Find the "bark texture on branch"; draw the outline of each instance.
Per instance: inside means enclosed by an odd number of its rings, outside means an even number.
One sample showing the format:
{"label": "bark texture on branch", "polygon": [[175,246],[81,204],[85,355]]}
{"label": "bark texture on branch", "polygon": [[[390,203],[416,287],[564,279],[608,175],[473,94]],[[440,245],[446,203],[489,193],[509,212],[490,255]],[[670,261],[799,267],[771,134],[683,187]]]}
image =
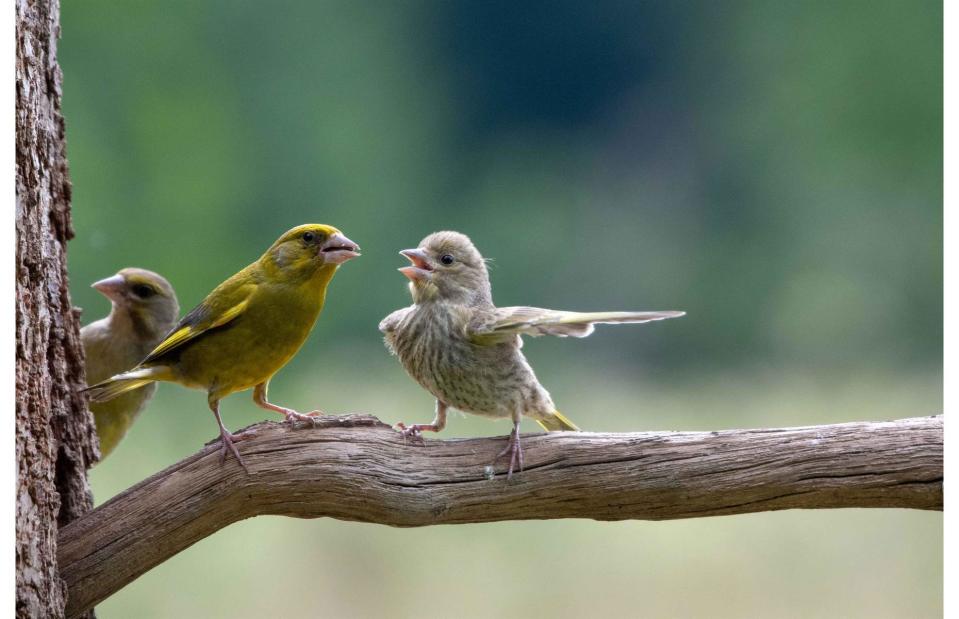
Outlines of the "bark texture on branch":
{"label": "bark texture on branch", "polygon": [[16,0],[16,172],[16,448],[17,474],[16,520],[16,609],[20,617],[62,617],[66,591],[59,577],[56,559],[58,524],[64,524],[93,507],[85,470],[97,455],[93,422],[78,391],[84,384],[78,318],[71,306],[67,282],[65,244],[72,235],[70,219],[70,186],[65,155],[64,124],[60,109],[62,75],[56,58],[60,5],[54,0]]}
{"label": "bark texture on branch", "polygon": [[61,530],[59,564],[69,588],[68,617],[83,612],[164,560],[231,523],[257,515],[271,514],[305,518],[328,517],[403,527],[510,520],[567,518],[662,520],[798,508],[889,507],[942,510],[943,428],[941,416],[874,423],[851,423],[800,428],[693,432],[654,432],[621,434],[567,433],[523,436],[526,469],[508,482],[501,474],[490,480],[484,470],[504,445],[505,438],[407,441],[372,416],[325,418],[320,427],[295,429],[268,421],[250,427],[251,436],[237,443],[252,473],[247,475],[232,458],[222,465],[215,444],[138,484]]}

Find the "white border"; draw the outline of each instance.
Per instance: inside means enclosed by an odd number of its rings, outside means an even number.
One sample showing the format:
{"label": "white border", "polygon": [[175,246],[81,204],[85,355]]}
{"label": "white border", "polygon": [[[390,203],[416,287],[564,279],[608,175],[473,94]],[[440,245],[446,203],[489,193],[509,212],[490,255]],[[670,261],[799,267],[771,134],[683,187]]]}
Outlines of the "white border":
{"label": "white border", "polygon": [[[943,110],[944,146],[944,201],[943,205],[944,233],[944,412],[950,409],[956,395],[955,378],[957,380],[955,358],[957,334],[953,318],[957,293],[952,276],[956,271],[956,253],[951,244],[957,240],[954,212],[956,196],[955,174],[959,172],[956,163],[957,128],[953,112],[957,101],[957,83],[955,71],[958,48],[954,37],[959,36],[956,4],[947,0],[944,4],[944,82],[943,86],[944,102]],[[953,616],[952,611],[959,611],[956,607],[956,591],[946,583],[956,581],[954,534],[955,529],[950,522],[956,502],[952,498],[952,494],[946,486],[944,496],[945,500],[944,523],[944,617]],[[952,479],[948,471],[955,471],[954,459],[951,455],[950,424],[947,418],[945,422],[945,463],[944,480]]]}
{"label": "white border", "polygon": [[12,1],[0,16],[7,45],[7,59],[0,67],[0,75],[6,112],[0,113],[0,135],[7,135],[7,144],[0,152],[0,182],[2,186],[3,203],[7,204],[7,225],[0,227],[0,245],[7,248],[7,263],[0,273],[1,288],[7,291],[7,302],[0,305],[0,323],[7,328],[0,330],[3,351],[7,351],[0,359],[2,366],[0,392],[7,394],[7,405],[4,409],[0,449],[7,464],[3,467],[1,496],[6,498],[0,514],[7,534],[3,536],[2,556],[6,556],[0,576],[7,585],[1,589],[0,608],[10,609],[11,615],[14,607],[16,571],[16,500],[16,461],[14,432],[16,417],[15,379],[14,360],[16,353],[14,341],[15,307],[14,286],[14,236],[13,223],[17,200],[15,184],[16,162],[15,151],[16,77],[13,72],[16,59],[16,9]]}
{"label": "white border", "polygon": [[[943,383],[945,387],[943,412],[948,411],[956,396],[956,323],[952,319],[956,305],[956,292],[955,281],[950,276],[956,273],[956,253],[949,241],[956,242],[955,216],[952,210],[955,206],[956,196],[955,174],[959,171],[956,165],[956,128],[955,116],[950,114],[956,103],[956,55],[958,49],[954,37],[959,36],[955,3],[947,1],[943,6],[943,240],[944,275],[943,304]],[[955,524],[952,509],[956,504],[946,487],[945,500],[943,548],[944,571],[943,596],[943,616],[948,617],[954,616],[950,611],[959,611],[956,607],[956,591],[946,583],[956,582]],[[946,418],[945,463],[944,480],[953,479],[948,471],[956,471],[955,459],[951,457],[950,423]]]}
{"label": "white border", "polygon": [[0,304],[0,317],[2,349],[7,351],[0,359],[2,366],[0,392],[5,394],[9,405],[4,408],[0,449],[3,453],[2,461],[6,463],[0,476],[0,497],[4,497],[4,505],[0,513],[7,534],[3,536],[2,556],[6,556],[0,576],[6,584],[0,595],[0,608],[7,608],[12,615],[15,603],[15,498],[16,494],[15,441],[15,335],[14,331],[15,319],[15,264],[14,221],[16,204],[15,189],[15,52],[16,48],[15,17],[15,3],[10,3],[0,16],[3,27],[0,31],[8,33],[2,39],[7,41],[7,59],[0,66],[0,82],[7,111],[0,113],[0,134],[6,135],[6,146],[0,149],[0,179],[7,217],[7,224],[0,226],[0,245],[7,248],[8,261],[0,272],[0,289],[5,290],[6,301]]}

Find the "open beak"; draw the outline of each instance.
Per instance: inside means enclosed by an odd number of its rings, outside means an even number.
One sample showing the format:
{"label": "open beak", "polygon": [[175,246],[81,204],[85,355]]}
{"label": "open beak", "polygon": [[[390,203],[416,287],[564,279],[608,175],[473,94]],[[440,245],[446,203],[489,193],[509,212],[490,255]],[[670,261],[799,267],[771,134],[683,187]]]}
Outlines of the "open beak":
{"label": "open beak", "polygon": [[401,273],[412,281],[425,280],[431,280],[433,268],[430,266],[427,254],[423,249],[418,248],[414,249],[406,249],[398,252],[408,259],[413,264],[398,269]]}
{"label": "open beak", "polygon": [[339,265],[351,259],[359,256],[360,247],[356,244],[340,233],[335,233],[328,238],[320,248],[320,252],[323,256],[325,262]]}
{"label": "open beak", "polygon": [[112,301],[118,303],[122,301],[125,282],[124,278],[117,273],[116,275],[100,280],[90,286],[95,289]]}

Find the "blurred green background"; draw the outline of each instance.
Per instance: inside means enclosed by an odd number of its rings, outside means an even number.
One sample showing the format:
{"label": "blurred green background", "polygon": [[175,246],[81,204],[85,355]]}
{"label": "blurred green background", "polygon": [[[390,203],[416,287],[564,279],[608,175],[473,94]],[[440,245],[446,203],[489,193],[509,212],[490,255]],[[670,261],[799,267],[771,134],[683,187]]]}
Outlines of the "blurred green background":
{"label": "blurred green background", "polygon": [[[430,420],[433,402],[384,351],[376,324],[387,312],[409,303],[397,253],[438,228],[464,230],[491,259],[496,302],[581,310],[683,309],[687,318],[637,327],[606,327],[587,340],[533,340],[525,350],[563,411],[588,430],[614,431],[795,425],[926,415],[942,411],[942,5],[934,1],[751,2],[285,2],[63,1],[61,57],[76,236],[69,253],[73,297],[87,323],[109,310],[88,284],[125,266],[150,267],[171,279],[185,312],[219,282],[253,260],[285,229],[304,222],[331,222],[364,247],[364,256],[344,266],[333,283],[324,314],[303,351],[272,381],[274,400],[299,409],[374,413],[388,422]],[[562,521],[399,530],[351,523],[260,518],[231,526],[155,569],[99,606],[99,617],[626,616],[667,617],[929,617],[942,615],[942,514],[887,510],[774,513],[661,523]],[[200,447],[217,433],[202,394],[166,384],[122,445],[91,474],[98,503]],[[267,417],[241,393],[223,403],[225,423],[235,429]],[[505,435],[509,424],[453,416],[446,436]]]}

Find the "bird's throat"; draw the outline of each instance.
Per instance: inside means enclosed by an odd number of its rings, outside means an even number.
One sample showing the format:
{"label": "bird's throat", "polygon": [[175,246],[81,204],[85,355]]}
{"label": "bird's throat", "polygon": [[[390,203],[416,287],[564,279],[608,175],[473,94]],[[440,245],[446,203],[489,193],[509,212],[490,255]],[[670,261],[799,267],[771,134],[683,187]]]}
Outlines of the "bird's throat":
{"label": "bird's throat", "polygon": [[422,280],[418,280],[409,282],[409,289],[414,303],[419,304],[435,300],[438,295],[439,291],[436,285],[430,282]]}

